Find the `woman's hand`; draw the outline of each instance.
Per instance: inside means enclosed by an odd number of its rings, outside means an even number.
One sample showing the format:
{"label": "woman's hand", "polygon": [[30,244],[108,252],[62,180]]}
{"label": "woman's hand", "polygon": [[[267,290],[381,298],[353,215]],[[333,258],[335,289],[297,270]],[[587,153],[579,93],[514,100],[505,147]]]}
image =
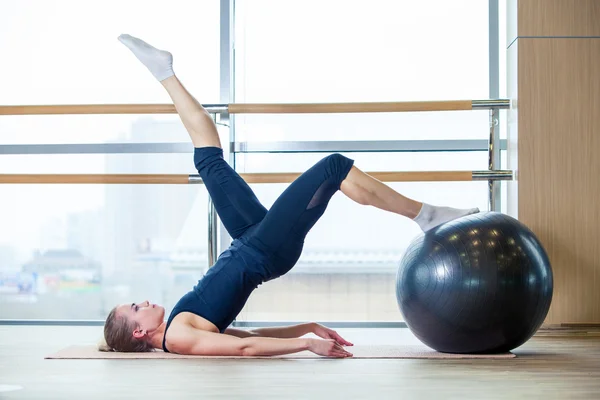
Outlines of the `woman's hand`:
{"label": "woman's hand", "polygon": [[344,358],[353,356],[353,354],[347,351],[338,343],[333,339],[308,339],[309,343],[308,350],[316,354],[328,357]]}
{"label": "woman's hand", "polygon": [[346,346],[353,346],[353,344],[344,339],[335,331],[317,323],[313,323],[312,333],[324,339],[332,339],[336,341],[339,345]]}

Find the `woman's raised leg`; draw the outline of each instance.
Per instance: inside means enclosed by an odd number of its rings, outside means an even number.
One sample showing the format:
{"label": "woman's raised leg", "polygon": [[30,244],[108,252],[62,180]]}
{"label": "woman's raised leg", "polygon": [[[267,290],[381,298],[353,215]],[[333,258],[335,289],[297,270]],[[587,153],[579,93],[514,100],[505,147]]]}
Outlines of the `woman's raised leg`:
{"label": "woman's raised leg", "polygon": [[242,235],[249,227],[258,223],[263,219],[267,212],[266,208],[261,204],[249,186],[223,158],[223,153],[217,129],[211,116],[202,106],[186,89],[173,72],[173,58],[170,52],[157,49],[142,40],[129,35],[120,35],[119,39],[148,69],[152,74],[164,87],[173,101],[175,107],[189,135],[194,146],[194,159],[195,165],[214,203],[218,214],[229,233],[234,239]]}
{"label": "woman's raised leg", "polygon": [[167,51],[160,50],[137,38],[129,35],[124,34],[119,36],[119,41],[129,48],[132,52],[148,69],[157,80],[164,86],[172,100],[179,115],[195,147],[221,147],[220,141],[216,127],[210,115],[202,106],[185,88],[176,76],[173,70],[173,55]]}

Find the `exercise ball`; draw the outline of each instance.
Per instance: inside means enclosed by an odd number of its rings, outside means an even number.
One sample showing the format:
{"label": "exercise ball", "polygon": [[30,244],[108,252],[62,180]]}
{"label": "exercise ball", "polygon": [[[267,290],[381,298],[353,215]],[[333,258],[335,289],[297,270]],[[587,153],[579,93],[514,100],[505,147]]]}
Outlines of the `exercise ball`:
{"label": "exercise ball", "polygon": [[547,253],[531,230],[512,217],[496,212],[485,212],[462,217],[441,225],[419,236],[411,242],[400,263],[396,278],[396,295],[400,311],[408,327],[418,339],[431,348],[441,352],[454,353],[496,353],[509,351],[525,343],[537,330],[547,315],[553,292],[553,276]]}

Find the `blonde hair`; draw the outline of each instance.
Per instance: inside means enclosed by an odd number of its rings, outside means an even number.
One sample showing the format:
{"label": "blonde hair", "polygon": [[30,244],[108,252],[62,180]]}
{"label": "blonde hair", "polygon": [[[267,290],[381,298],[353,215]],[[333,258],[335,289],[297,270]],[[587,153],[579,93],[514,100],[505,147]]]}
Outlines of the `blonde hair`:
{"label": "blonde hair", "polygon": [[126,317],[117,313],[117,307],[112,309],[107,318],[104,327],[104,339],[98,343],[98,350],[106,352],[110,351],[127,352],[146,352],[153,351],[153,345],[144,339],[137,339],[131,334],[137,327],[135,323],[131,323]]}
{"label": "blonde hair", "polygon": [[114,351],[107,343],[105,339],[103,337],[102,340],[101,338],[97,344],[97,347],[98,351],[105,352],[109,352]]}

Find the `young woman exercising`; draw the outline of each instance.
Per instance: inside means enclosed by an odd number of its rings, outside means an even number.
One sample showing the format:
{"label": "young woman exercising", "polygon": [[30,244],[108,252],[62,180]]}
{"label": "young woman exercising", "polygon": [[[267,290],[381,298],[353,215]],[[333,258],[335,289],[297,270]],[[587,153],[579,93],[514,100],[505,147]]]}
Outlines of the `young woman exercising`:
{"label": "young woman exercising", "polygon": [[[343,347],[352,345],[334,331],[316,323],[277,328],[256,329],[252,331],[234,329],[228,327],[242,309],[253,290],[263,283],[283,275],[292,268],[300,257],[306,235],[323,214],[332,196],[339,190],[357,203],[372,206],[412,219],[425,231],[459,217],[478,212],[478,209],[458,209],[434,206],[409,199],[355,167],[352,160],[339,154],[332,154],[322,159],[291,183],[269,210],[262,205],[246,182],[224,160],[220,140],[212,118],[185,88],[174,74],[172,66],[173,58],[169,52],[156,49],[140,39],[122,34],[119,39],[144,64],[167,91],[194,145],[194,163],[215,205],[218,215],[233,240],[231,246],[221,254],[216,262],[191,290],[180,299],[165,322],[165,308],[148,302],[118,305],[109,313],[104,328],[105,350],[128,352],[150,351],[156,348],[180,354],[228,356],[273,356],[308,350],[319,355],[331,357],[349,357],[353,355]],[[301,338],[311,332],[322,339]]]}

